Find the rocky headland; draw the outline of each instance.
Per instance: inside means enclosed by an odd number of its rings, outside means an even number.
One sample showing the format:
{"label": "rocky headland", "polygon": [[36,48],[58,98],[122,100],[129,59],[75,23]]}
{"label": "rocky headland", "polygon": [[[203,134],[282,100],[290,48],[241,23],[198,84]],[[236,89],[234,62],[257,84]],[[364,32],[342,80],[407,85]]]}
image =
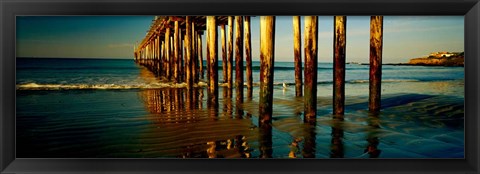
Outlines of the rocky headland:
{"label": "rocky headland", "polygon": [[408,65],[412,65],[433,66],[464,66],[464,52],[456,53],[458,52],[434,52],[436,53],[432,53],[427,57],[416,58],[410,59],[410,61],[406,64]]}

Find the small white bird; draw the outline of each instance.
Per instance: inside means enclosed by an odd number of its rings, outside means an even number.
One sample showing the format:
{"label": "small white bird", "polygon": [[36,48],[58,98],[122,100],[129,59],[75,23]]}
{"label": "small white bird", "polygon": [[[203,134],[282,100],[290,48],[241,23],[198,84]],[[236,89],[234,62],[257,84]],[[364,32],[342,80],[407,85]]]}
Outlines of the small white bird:
{"label": "small white bird", "polygon": [[283,85],[283,89],[286,90],[287,89],[287,85],[284,81]]}

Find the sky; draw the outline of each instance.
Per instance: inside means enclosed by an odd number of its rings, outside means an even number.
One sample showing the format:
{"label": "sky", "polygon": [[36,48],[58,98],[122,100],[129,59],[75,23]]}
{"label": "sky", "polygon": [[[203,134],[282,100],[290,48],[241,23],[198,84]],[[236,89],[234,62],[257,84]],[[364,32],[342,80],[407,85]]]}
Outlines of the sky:
{"label": "sky", "polygon": [[[16,23],[16,49],[17,57],[41,57],[64,58],[114,58],[133,59],[134,44],[142,42],[153,20],[154,16],[18,16]],[[432,52],[441,51],[464,52],[464,16],[384,16],[383,48],[383,63],[401,63],[406,62],[410,59],[425,56]],[[368,62],[369,56],[369,32],[370,16],[347,16],[346,62]],[[275,61],[293,62],[293,33],[291,16],[277,16],[275,31]],[[333,16],[319,16],[318,62],[333,62]],[[252,17],[251,25],[252,49],[252,56],[254,61],[259,61],[259,23],[260,17]],[[301,30],[303,39],[303,18],[301,18]],[[204,50],[207,44],[203,44]],[[302,38],[302,47],[304,42]]]}

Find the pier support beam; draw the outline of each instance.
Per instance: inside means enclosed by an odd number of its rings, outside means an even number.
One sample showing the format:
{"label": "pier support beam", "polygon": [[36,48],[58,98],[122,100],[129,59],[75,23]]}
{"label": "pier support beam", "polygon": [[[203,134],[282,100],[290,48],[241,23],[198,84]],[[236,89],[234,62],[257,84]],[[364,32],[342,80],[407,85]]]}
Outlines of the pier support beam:
{"label": "pier support beam", "polygon": [[243,102],[243,89],[244,85],[243,70],[243,17],[241,16],[235,16],[235,70],[236,74],[235,80],[236,98],[237,114],[239,115],[243,115],[243,110],[241,110],[240,106]]}
{"label": "pier support beam", "polygon": [[302,92],[302,67],[301,62],[302,64],[301,55],[301,33],[300,29],[301,25],[300,20],[300,16],[293,16],[293,20],[294,48],[294,57],[295,77],[295,95],[298,97],[303,95]]}
{"label": "pier support beam", "polygon": [[334,19],[334,59],[333,61],[334,65],[333,75],[334,79],[333,98],[333,115],[344,115],[345,91],[345,72],[346,50],[346,16],[335,16]]}
{"label": "pier support beam", "polygon": [[171,69],[172,67],[170,65],[171,61],[170,52],[170,28],[167,28],[165,34],[165,52],[166,60],[165,58],[166,64],[166,77],[169,81],[171,78]]}
{"label": "pier support beam", "polygon": [[318,67],[317,48],[318,42],[317,44],[318,36],[318,16],[305,16],[305,51],[305,68],[304,72],[305,76],[304,93],[304,122],[316,122],[317,97],[317,73]]}
{"label": "pier support beam", "polygon": [[383,16],[371,16],[370,25],[370,71],[369,76],[370,74],[369,83],[369,111],[376,112],[380,111],[381,101],[381,90],[382,56],[383,32]]}
{"label": "pier support beam", "polygon": [[223,79],[223,83],[226,83],[228,79],[227,72],[227,60],[226,43],[226,39],[225,24],[222,24],[220,25],[221,29],[221,35],[222,53],[222,65]]}
{"label": "pier support beam", "polygon": [[166,56],[165,45],[165,41],[161,41],[161,48],[162,52],[161,57],[162,57],[162,61],[160,66],[162,66],[161,76],[166,76]]}
{"label": "pier support beam", "polygon": [[171,31],[170,35],[170,39],[169,43],[170,49],[170,54],[169,52],[170,58],[170,80],[173,80],[174,82],[173,76],[174,78],[174,64],[175,66],[174,57],[174,47],[173,40],[174,40],[173,36],[173,32],[171,30],[170,33]]}
{"label": "pier support beam", "polygon": [[192,70],[193,83],[196,84],[199,82],[198,73],[199,75],[198,70],[197,65],[198,67],[198,61],[196,47],[197,43],[196,42],[196,37],[197,33],[195,27],[195,21],[192,21],[191,26],[192,33],[191,34],[191,55],[192,53],[191,59],[192,67],[191,72]]}
{"label": "pier support beam", "polygon": [[260,72],[260,83],[259,116],[259,125],[262,127],[266,125],[271,126],[272,116],[273,94],[274,65],[274,54],[275,36],[275,16],[260,16],[260,59],[261,63]]}
{"label": "pier support beam", "polygon": [[185,63],[184,42],[184,33],[181,29],[180,31],[179,48],[179,57],[180,59],[178,60],[180,72],[180,81],[183,82],[184,82],[186,78],[184,77],[186,76],[184,63]]}
{"label": "pier support beam", "polygon": [[151,55],[151,46],[150,41],[147,46],[148,50],[148,54],[146,64],[147,68],[151,70],[150,68],[152,67],[149,66]]}
{"label": "pier support beam", "polygon": [[228,88],[232,88],[233,76],[232,70],[233,66],[233,16],[229,16],[228,19],[228,44],[227,69],[227,76],[228,76],[227,80]]}
{"label": "pier support beam", "polygon": [[250,16],[244,16],[244,23],[245,49],[246,67],[246,71],[247,91],[247,99],[250,100],[252,99],[253,91],[253,87],[252,68],[252,62],[251,43],[251,33]]}
{"label": "pier support beam", "polygon": [[190,16],[187,16],[186,19],[186,29],[185,40],[186,58],[185,57],[186,80],[187,88],[190,89],[193,87],[193,72],[192,66],[193,68],[192,61],[192,28]]}
{"label": "pier support beam", "polygon": [[[207,84],[208,84],[210,77],[210,47],[209,40],[210,42],[209,35],[209,26],[207,23],[206,28],[207,32],[206,33],[206,74]],[[207,94],[207,99],[208,97],[208,92]]]}
{"label": "pier support beam", "polygon": [[180,81],[180,66],[178,62],[180,62],[177,60],[181,59],[179,55],[179,48],[180,50],[179,41],[179,37],[180,33],[179,28],[179,21],[175,21],[174,24],[174,45],[174,81],[177,83],[181,82]]}
{"label": "pier support beam", "polygon": [[150,65],[152,70],[151,71],[155,74],[157,70],[155,66],[156,58],[156,53],[157,49],[156,46],[156,42],[155,35],[152,39],[152,56],[151,63]]}
{"label": "pier support beam", "polygon": [[203,54],[202,49],[203,51],[202,44],[202,35],[200,34],[197,35],[198,43],[198,49],[197,47],[198,53],[199,64],[200,78],[202,79],[204,78],[204,74],[203,61]]}
{"label": "pier support beam", "polygon": [[159,65],[160,59],[160,34],[158,34],[157,36],[156,34],[155,41],[156,41],[155,44],[155,50],[156,48],[155,57],[154,67],[155,71],[155,76],[159,76],[160,69]]}
{"label": "pier support beam", "polygon": [[217,23],[216,18],[215,16],[207,16],[208,35],[209,55],[209,60],[210,58],[209,65],[209,69],[210,73],[209,74],[210,76],[208,86],[208,91],[209,91],[208,95],[210,106],[214,107],[218,107],[218,59],[217,55],[218,49],[217,27]]}

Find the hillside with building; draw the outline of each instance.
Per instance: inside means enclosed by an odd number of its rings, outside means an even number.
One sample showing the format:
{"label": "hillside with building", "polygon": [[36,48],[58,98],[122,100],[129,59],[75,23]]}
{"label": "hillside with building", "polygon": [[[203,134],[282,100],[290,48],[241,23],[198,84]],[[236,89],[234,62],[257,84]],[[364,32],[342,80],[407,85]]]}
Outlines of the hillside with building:
{"label": "hillside with building", "polygon": [[408,63],[410,65],[414,65],[435,66],[464,66],[464,52],[433,52],[427,56],[419,58],[415,58],[411,59]]}

